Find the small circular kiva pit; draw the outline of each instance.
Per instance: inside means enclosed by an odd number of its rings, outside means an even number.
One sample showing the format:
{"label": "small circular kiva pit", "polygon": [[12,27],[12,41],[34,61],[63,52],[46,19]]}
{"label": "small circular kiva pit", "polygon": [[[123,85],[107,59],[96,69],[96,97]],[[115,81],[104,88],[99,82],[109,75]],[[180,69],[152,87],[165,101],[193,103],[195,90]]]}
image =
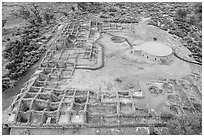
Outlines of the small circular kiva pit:
{"label": "small circular kiva pit", "polygon": [[117,36],[113,36],[112,38],[111,36],[111,40],[115,43],[121,43],[125,41],[125,39],[121,37]]}
{"label": "small circular kiva pit", "polygon": [[133,51],[136,55],[137,54],[141,55],[149,59],[154,60],[165,60],[163,59],[170,61],[171,59],[172,53],[173,53],[172,49],[164,44],[158,42],[152,41],[148,41],[150,42],[145,42],[139,45],[140,46],[135,46],[133,47]]}

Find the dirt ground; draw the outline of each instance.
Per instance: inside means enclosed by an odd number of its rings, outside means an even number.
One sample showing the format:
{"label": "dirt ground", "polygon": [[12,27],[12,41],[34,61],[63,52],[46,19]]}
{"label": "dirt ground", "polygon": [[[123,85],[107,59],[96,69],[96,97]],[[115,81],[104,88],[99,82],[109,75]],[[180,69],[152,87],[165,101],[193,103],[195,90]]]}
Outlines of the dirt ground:
{"label": "dirt ground", "polygon": [[[147,103],[151,109],[158,110],[156,111],[160,112],[159,108],[161,107],[161,104],[165,104],[166,96],[152,97],[148,91],[147,87],[144,82],[155,79],[160,79],[181,78],[191,73],[190,64],[179,59],[173,56],[173,61],[167,65],[162,65],[149,60],[144,58],[145,57],[136,56],[130,53],[131,50],[129,45],[125,42],[121,43],[113,43],[111,40],[112,35],[106,34],[102,34],[102,36],[99,40],[99,43],[104,45],[105,49],[105,66],[101,69],[92,71],[88,70],[76,70],[72,81],[63,88],[70,87],[80,89],[88,89],[100,92],[101,91],[121,91],[124,89],[120,88],[126,86],[129,84],[134,84],[139,80],[141,84],[141,87],[145,93],[145,98],[143,101]],[[161,30],[158,31],[158,28],[142,24],[140,25],[135,25],[135,31],[131,33],[127,28],[126,32],[130,32],[129,35],[124,36],[131,42],[136,40],[145,42],[151,40],[155,37],[158,37],[160,42],[169,43],[168,45],[173,45],[174,47],[180,45],[180,43],[171,43],[177,41],[175,40],[170,43],[169,40],[174,38],[172,36],[167,34]],[[118,32],[114,32],[110,34],[124,37],[123,31],[122,33]],[[119,84],[114,80],[119,78],[126,81]]]}
{"label": "dirt ground", "polygon": [[[137,84],[138,80],[140,85],[145,97],[146,98],[141,101],[146,103],[150,109],[152,109],[157,112],[162,111],[162,107],[166,102],[166,96],[160,96],[154,97],[149,93],[147,88],[145,84],[148,81],[152,80],[176,78],[181,78],[191,73],[191,69],[190,64],[179,59],[173,56],[173,61],[166,65],[162,65],[149,60],[139,56],[135,56],[130,53],[131,50],[129,45],[125,42],[119,44],[111,42],[111,35],[107,34],[102,34],[102,36],[99,40],[99,43],[105,47],[105,66],[100,69],[92,71],[88,70],[75,70],[75,73],[71,82],[62,88],[70,87],[80,89],[88,89],[100,92],[101,91],[121,91],[129,85]],[[110,33],[118,36],[125,37],[131,43],[137,40],[139,42],[144,42],[152,40],[156,36],[160,42],[164,43],[169,46],[174,47],[182,45],[178,41],[172,38],[172,36],[162,30],[152,26],[148,26],[145,24],[140,24],[138,25],[132,25],[132,29],[125,29],[121,32],[116,32]],[[3,116],[11,102],[13,97],[19,92],[24,82],[26,82],[32,74],[33,74],[39,63],[36,63],[30,70],[28,74],[21,78],[15,88],[3,93],[2,97],[3,107]],[[122,81],[119,85],[116,81],[119,77]],[[124,132],[128,132],[132,129],[130,128]],[[3,117],[3,123],[7,117]],[[84,130],[82,134],[86,134]],[[108,130],[107,133],[100,133],[104,134],[108,134]],[[130,131],[131,135],[134,132]],[[81,133],[76,132],[77,135]],[[92,133],[90,131],[88,134]],[[134,131],[137,129],[133,129]]]}

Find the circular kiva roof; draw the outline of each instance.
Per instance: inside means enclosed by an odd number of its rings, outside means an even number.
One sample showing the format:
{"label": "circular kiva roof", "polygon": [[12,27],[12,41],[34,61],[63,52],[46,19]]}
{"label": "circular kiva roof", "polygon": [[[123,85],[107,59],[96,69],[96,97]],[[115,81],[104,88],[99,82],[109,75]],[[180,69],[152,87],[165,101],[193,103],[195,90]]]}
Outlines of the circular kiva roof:
{"label": "circular kiva roof", "polygon": [[152,41],[148,42],[145,42],[140,45],[136,47],[136,49],[141,50],[146,53],[151,55],[158,56],[167,56],[171,54],[172,53],[172,49],[164,44],[158,42]]}

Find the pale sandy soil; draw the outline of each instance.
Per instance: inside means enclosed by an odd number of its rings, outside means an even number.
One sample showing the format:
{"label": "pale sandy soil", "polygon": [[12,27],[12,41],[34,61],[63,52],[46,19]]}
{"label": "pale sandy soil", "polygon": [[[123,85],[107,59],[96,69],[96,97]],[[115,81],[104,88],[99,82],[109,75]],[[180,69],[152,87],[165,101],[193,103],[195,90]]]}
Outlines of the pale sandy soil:
{"label": "pale sandy soil", "polygon": [[[151,109],[157,112],[165,111],[169,111],[164,105],[168,105],[167,100],[167,96],[165,93],[164,95],[152,96],[149,92],[147,87],[146,82],[153,80],[164,79],[168,79],[172,78],[175,79],[179,79],[187,75],[191,74],[191,69],[190,64],[179,59],[173,56],[173,61],[167,65],[163,65],[139,56],[134,55],[130,53],[130,46],[126,42],[120,43],[113,43],[111,40],[111,35],[106,34],[102,34],[102,36],[98,42],[104,46],[105,50],[105,64],[103,68],[93,71],[89,70],[85,70],[79,69],[75,70],[72,80],[67,80],[67,84],[62,86],[65,90],[67,88],[88,89],[93,90],[97,92],[104,91],[124,91],[130,85],[137,87],[139,83],[144,96],[140,101],[145,104]],[[177,40],[173,39],[171,35],[164,31],[152,26],[148,26],[144,24],[134,25],[131,27],[134,29],[125,29],[121,32],[112,32],[111,34],[119,36],[124,37],[131,43],[135,42],[140,43],[152,40],[155,37],[157,37],[159,41],[171,47],[176,47],[182,45]],[[70,134],[87,134],[95,134],[96,129],[83,131],[85,130],[82,129],[74,133],[74,131],[70,131]],[[122,81],[121,83],[115,82],[116,78],[120,78]],[[53,131],[55,134],[59,133]],[[136,129],[132,129],[135,131]]]}
{"label": "pale sandy soil", "polygon": [[[126,42],[120,43],[113,43],[111,40],[111,35],[107,34],[103,34],[101,40],[100,38],[99,43],[104,45],[105,49],[105,66],[101,69],[93,71],[85,70],[76,70],[73,78],[70,83],[66,85],[67,86],[63,88],[70,87],[82,89],[88,89],[96,91],[122,91],[124,87],[130,84],[135,85],[138,80],[145,96],[145,98],[141,101],[149,105],[149,107],[159,112],[163,110],[162,106],[166,103],[166,95],[162,96],[153,97],[153,96],[149,94],[147,87],[145,84],[146,81],[153,79],[166,78],[166,79],[173,78],[180,78],[185,76],[191,73],[190,64],[178,59],[175,57],[173,57],[173,61],[168,65],[162,65],[149,60],[142,57],[131,54],[129,46]],[[143,28],[137,29],[142,26],[135,26],[137,31],[133,33],[127,33],[130,35],[124,35],[123,33],[115,32],[111,33],[111,34],[127,38],[130,42],[134,42],[135,40],[142,41],[147,41],[151,40],[156,36],[160,36],[161,42],[167,43],[172,37],[161,30],[157,31],[159,29],[151,26],[144,26],[143,24]],[[119,84],[114,80],[117,78],[123,79],[123,82]],[[174,46],[178,46],[180,43],[175,44],[171,44]],[[164,35],[169,38],[165,39],[164,40]],[[129,30],[125,30],[126,32],[131,31]]]}

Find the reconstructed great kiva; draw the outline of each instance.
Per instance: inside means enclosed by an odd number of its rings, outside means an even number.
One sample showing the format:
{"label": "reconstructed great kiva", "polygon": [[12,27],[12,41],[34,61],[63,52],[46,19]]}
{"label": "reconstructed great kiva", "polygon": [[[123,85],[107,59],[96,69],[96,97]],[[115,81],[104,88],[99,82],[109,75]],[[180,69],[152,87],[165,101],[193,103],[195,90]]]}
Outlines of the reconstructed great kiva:
{"label": "reconstructed great kiva", "polygon": [[172,49],[164,44],[158,42],[152,41],[148,41],[150,42],[145,42],[138,46],[134,46],[133,49],[133,53],[144,56],[146,58],[151,59],[149,60],[160,61],[164,60],[168,61],[171,61],[172,59]]}

